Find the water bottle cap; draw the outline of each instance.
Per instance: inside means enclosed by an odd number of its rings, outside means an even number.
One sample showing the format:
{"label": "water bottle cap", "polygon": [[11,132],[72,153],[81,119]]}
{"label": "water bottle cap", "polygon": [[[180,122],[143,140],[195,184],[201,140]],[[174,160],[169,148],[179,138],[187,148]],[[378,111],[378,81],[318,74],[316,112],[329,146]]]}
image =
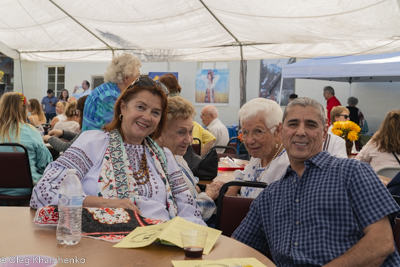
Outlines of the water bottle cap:
{"label": "water bottle cap", "polygon": [[68,169],[66,173],[68,174],[66,175],[70,174],[72,174],[76,175],[76,169]]}

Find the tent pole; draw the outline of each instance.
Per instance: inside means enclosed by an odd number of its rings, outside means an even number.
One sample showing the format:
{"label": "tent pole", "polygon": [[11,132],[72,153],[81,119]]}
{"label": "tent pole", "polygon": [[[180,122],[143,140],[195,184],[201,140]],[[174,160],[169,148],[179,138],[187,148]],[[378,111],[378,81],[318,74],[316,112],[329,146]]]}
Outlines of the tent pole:
{"label": "tent pole", "polygon": [[206,9],[214,18],[224,29],[236,42],[236,44],[231,44],[228,46],[232,46],[239,45],[240,47],[240,57],[241,55],[240,65],[241,73],[239,77],[240,77],[240,107],[246,103],[246,77],[245,73],[247,73],[247,62],[245,63],[243,59],[243,51],[242,49],[243,43],[240,42],[229,30],[218,18],[203,1],[204,0],[199,0],[201,3]]}
{"label": "tent pole", "polygon": [[352,81],[352,77],[350,77],[349,80],[349,97],[351,97],[351,91]]}
{"label": "tent pole", "polygon": [[349,97],[351,97],[351,88],[352,84],[350,82],[349,84]]}
{"label": "tent pole", "polygon": [[240,47],[240,54],[241,58],[240,63],[240,101],[240,107],[242,107],[246,102],[246,83],[247,65],[247,61],[246,63],[243,59],[243,52],[241,44]]}
{"label": "tent pole", "polygon": [[22,94],[25,94],[24,91],[23,77],[22,66],[21,54],[19,52],[19,60],[20,70],[21,82]]}
{"label": "tent pole", "polygon": [[281,105],[281,99],[283,84],[283,75],[281,75],[281,82],[280,87],[279,100],[278,103],[280,107]]}

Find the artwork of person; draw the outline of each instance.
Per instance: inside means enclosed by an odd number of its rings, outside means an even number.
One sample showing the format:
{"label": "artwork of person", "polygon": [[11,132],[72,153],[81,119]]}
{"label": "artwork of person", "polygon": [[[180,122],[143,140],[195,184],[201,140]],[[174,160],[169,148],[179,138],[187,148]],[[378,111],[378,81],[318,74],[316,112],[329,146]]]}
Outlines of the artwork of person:
{"label": "artwork of person", "polygon": [[214,75],[214,72],[211,70],[209,70],[207,74],[207,77],[204,75],[201,76],[201,79],[205,82],[206,86],[206,91],[204,103],[216,103],[215,98],[214,88],[220,77],[220,75]]}

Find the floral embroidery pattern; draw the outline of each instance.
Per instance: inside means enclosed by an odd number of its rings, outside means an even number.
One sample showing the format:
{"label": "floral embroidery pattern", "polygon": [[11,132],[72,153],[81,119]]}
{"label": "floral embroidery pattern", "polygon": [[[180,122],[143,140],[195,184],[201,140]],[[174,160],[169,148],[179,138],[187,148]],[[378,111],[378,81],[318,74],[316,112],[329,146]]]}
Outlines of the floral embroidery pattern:
{"label": "floral embroidery pattern", "polygon": [[34,222],[35,224],[40,225],[55,225],[55,227],[58,223],[58,212],[55,212],[56,207],[54,206],[47,206],[49,207],[44,207],[38,210],[35,215]]}
{"label": "floral embroidery pattern", "polygon": [[93,219],[96,220],[100,223],[108,224],[123,223],[128,223],[131,219],[131,218],[128,213],[122,208],[87,208],[88,211],[93,215]]}

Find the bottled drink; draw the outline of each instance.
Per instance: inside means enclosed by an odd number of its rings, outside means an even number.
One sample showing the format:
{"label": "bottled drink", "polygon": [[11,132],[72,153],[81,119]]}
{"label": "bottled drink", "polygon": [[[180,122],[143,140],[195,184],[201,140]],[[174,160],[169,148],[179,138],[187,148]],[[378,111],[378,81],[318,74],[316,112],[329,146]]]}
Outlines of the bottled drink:
{"label": "bottled drink", "polygon": [[83,192],[82,186],[80,181],[76,175],[76,169],[69,169],[66,176],[62,182],[60,187],[59,196],[58,206],[59,216],[57,230],[56,234],[57,238],[59,244],[74,245],[80,241],[81,237],[82,212]]}

